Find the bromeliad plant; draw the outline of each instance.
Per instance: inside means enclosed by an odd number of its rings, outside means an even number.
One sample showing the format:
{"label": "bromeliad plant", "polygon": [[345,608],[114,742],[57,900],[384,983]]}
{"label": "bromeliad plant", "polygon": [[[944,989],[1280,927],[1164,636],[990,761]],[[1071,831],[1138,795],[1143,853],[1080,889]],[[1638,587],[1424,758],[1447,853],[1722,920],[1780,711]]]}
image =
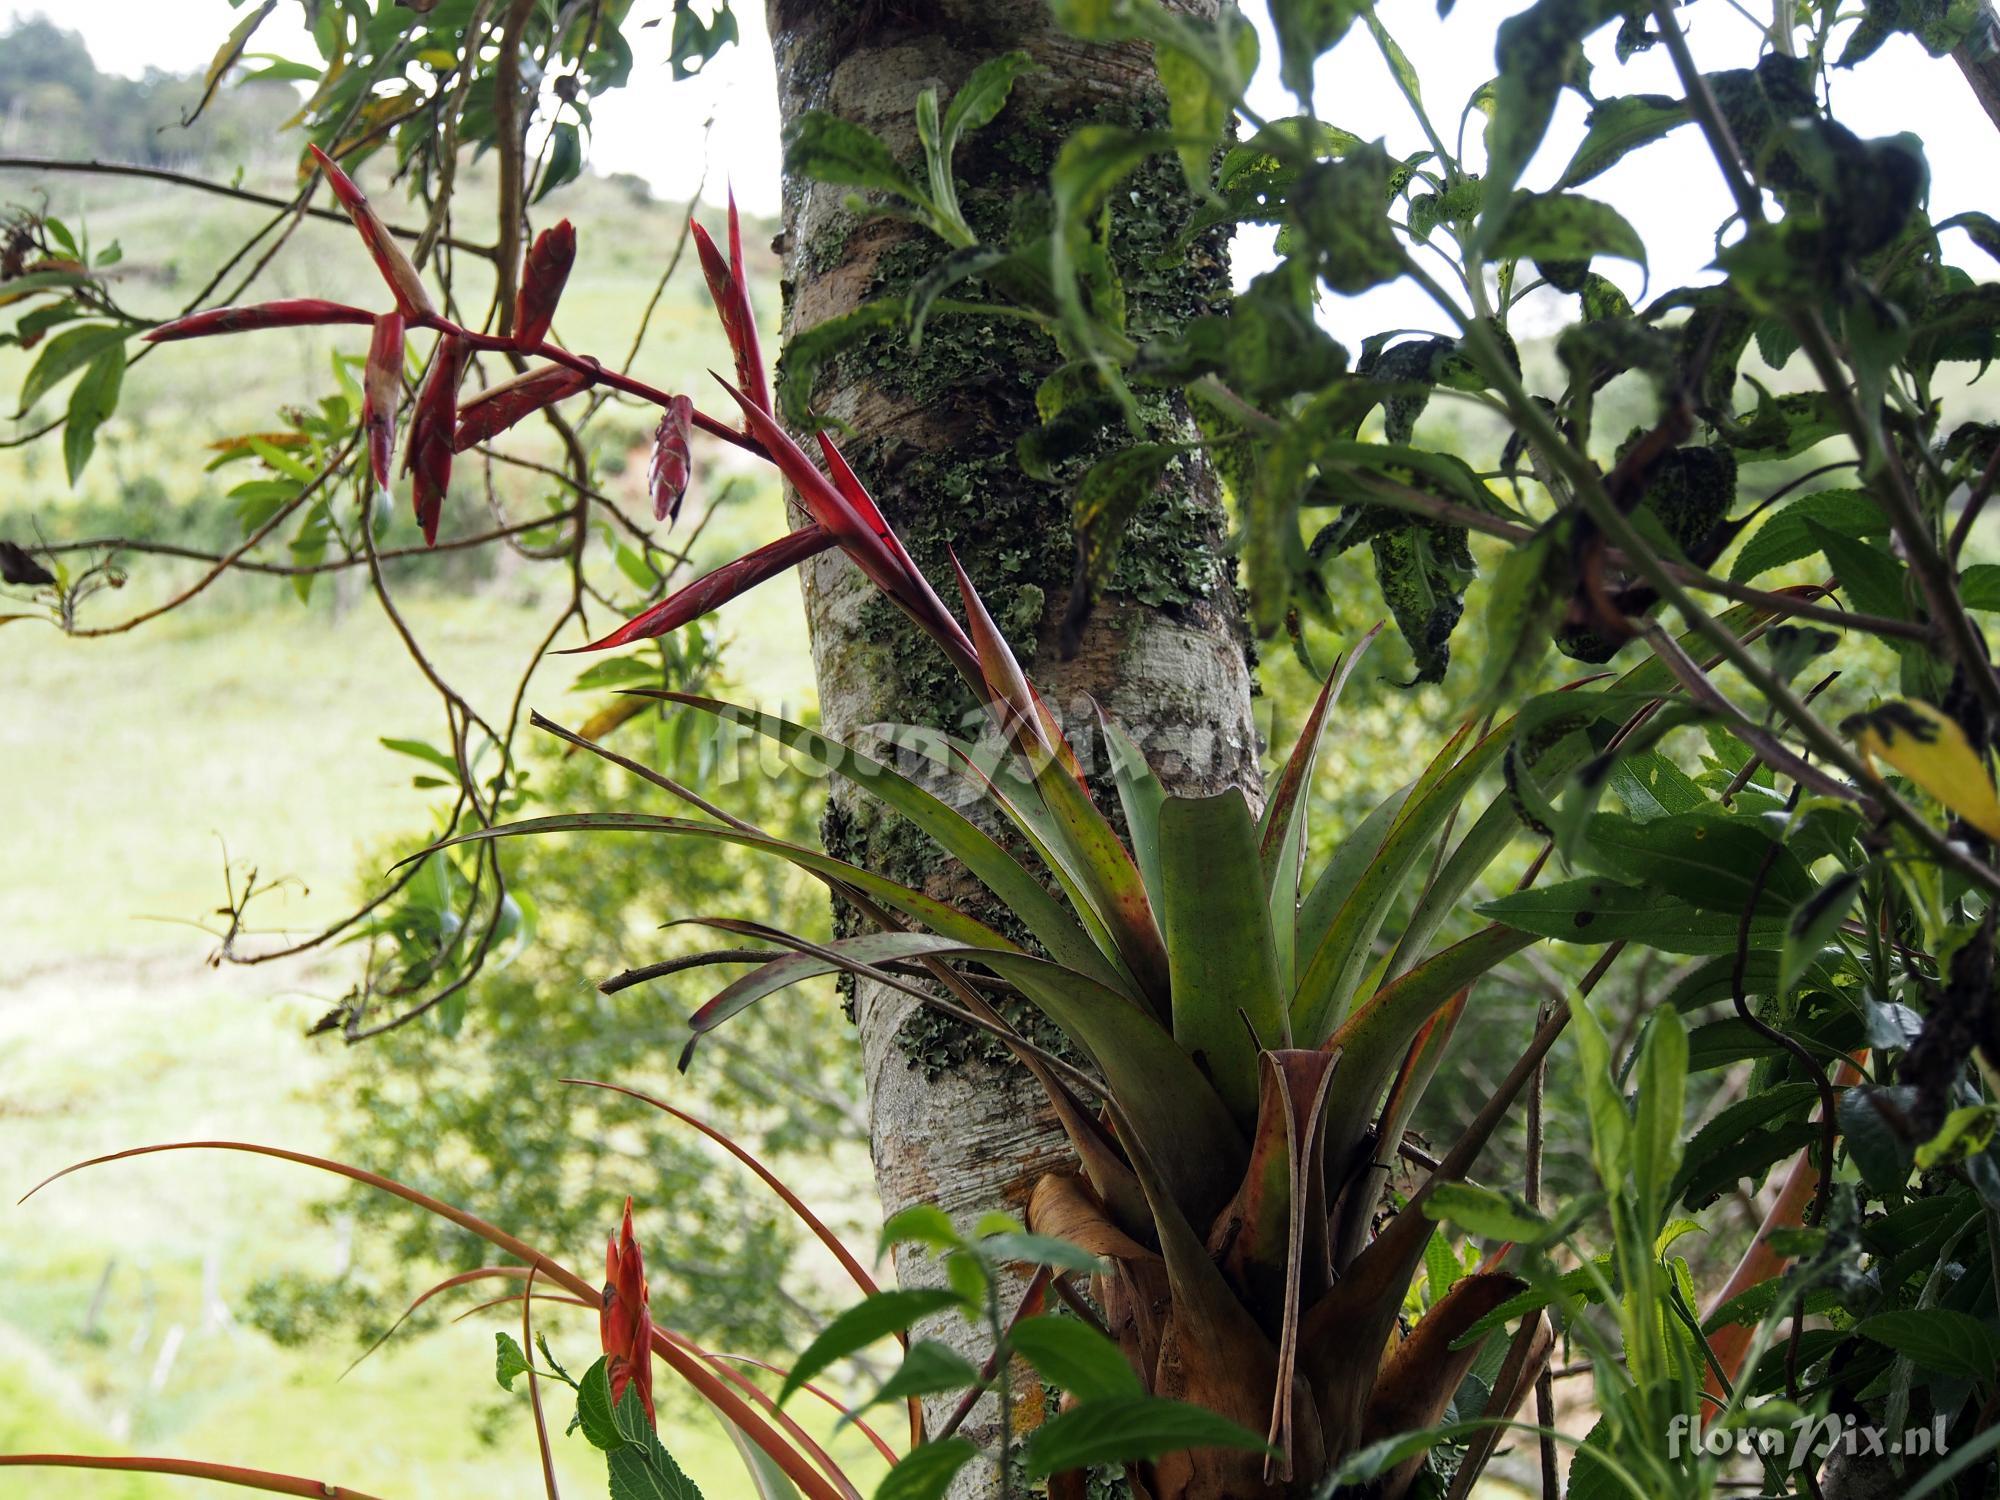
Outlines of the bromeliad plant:
{"label": "bromeliad plant", "polygon": [[[914,746],[934,775],[914,777],[795,723],[684,694],[663,697],[738,722],[825,763],[916,824],[981,881],[1033,942],[1031,950],[970,913],[869,871],[767,835],[653,772],[611,756],[707,815],[693,820],[628,813],[558,815],[461,833],[448,844],[562,830],[624,830],[723,840],[780,855],[816,875],[880,929],[825,945],[733,918],[710,925],[791,949],[728,986],[694,1017],[696,1039],[763,997],[809,977],[838,971],[911,993],[999,1036],[1039,1081],[1077,1154],[1077,1171],[1045,1178],[1033,1196],[1030,1226],[1101,1255],[1096,1297],[1131,1369],[1150,1394],[1192,1402],[1267,1436],[1271,1452],[1183,1446],[1147,1460],[1136,1475],[1157,1496],[1305,1493],[1357,1447],[1440,1416],[1474,1357],[1454,1342],[1521,1284],[1495,1268],[1462,1279],[1400,1340],[1398,1318],[1429,1237],[1412,1213],[1373,1233],[1387,1168],[1476,980],[1535,938],[1499,924],[1437,948],[1446,920],[1518,828],[1510,803],[1496,799],[1437,867],[1389,943],[1385,926],[1480,778],[1498,766],[1513,729],[1461,727],[1418,777],[1362,821],[1317,875],[1305,870],[1308,794],[1322,736],[1366,639],[1332,673],[1260,814],[1240,788],[1198,798],[1170,795],[1120,728],[1101,721],[1126,834],[1100,808],[1076,750],[1029,682],[964,571],[956,573],[963,625],[933,589],[829,436],[816,465],[775,419],[758,351],[733,210],[727,258],[697,229],[697,246],[733,349],[741,432],[542,341],[572,250],[557,230],[530,251],[513,335],[476,336],[439,316],[352,184],[323,162],[395,295],[396,309],[372,320],[370,465],[387,485],[403,328],[436,328],[440,346],[416,404],[407,457],[419,519],[434,532],[452,453],[601,380],[657,400],[663,409],[652,473],[658,514],[672,513],[686,484],[688,432],[698,425],[774,462],[813,521],[678,592],[595,644],[610,647],[668,632],[809,555],[836,545],[934,641],[988,708],[995,732],[976,743],[942,737]],[[368,321],[359,309],[283,305],[199,314],[155,332],[161,340],[306,321]],[[465,348],[535,351],[549,362],[462,404],[456,399]],[[996,989],[1024,997],[1066,1040],[1058,1054],[1020,1034],[991,1003]],[[954,805],[982,801],[1013,847]],[[1453,1170],[1462,1173],[1485,1134],[1476,1131]],[[1510,1410],[1528,1381],[1498,1397]]]}
{"label": "bromeliad plant", "polygon": [[[685,588],[594,644],[604,648],[666,633],[812,554],[836,545],[937,644],[989,711],[995,733],[974,744],[944,738],[919,747],[954,798],[797,724],[698,698],[675,698],[808,751],[917,824],[979,879],[1032,940],[1033,950],[965,911],[869,871],[769,836],[647,769],[615,758],[706,814],[698,820],[627,813],[564,815],[463,831],[448,844],[572,829],[640,831],[727,841],[786,857],[820,878],[880,929],[826,945],[729,918],[710,925],[792,949],[730,985],[695,1017],[697,1037],[768,993],[835,970],[907,991],[1001,1037],[1039,1081],[1076,1152],[1078,1170],[1040,1183],[1030,1225],[1103,1255],[1097,1296],[1129,1365],[1151,1394],[1195,1403],[1267,1436],[1272,1453],[1180,1447],[1142,1466],[1147,1491],[1161,1497],[1305,1492],[1344,1455],[1384,1433],[1436,1419],[1472,1358],[1454,1340],[1520,1284],[1496,1269],[1465,1279],[1398,1343],[1398,1315],[1428,1234],[1372,1233],[1386,1168],[1476,979],[1535,939],[1497,924],[1433,952],[1448,917],[1518,826],[1504,801],[1490,806],[1437,869],[1390,944],[1384,927],[1477,782],[1498,764],[1511,730],[1460,728],[1421,773],[1358,826],[1322,872],[1306,872],[1308,787],[1332,708],[1366,641],[1330,677],[1260,815],[1240,788],[1195,798],[1170,795],[1117,725],[1102,722],[1126,836],[1099,805],[1074,747],[1031,685],[964,571],[956,579],[963,625],[929,583],[829,436],[819,435],[822,469],[776,420],[757,347],[734,211],[727,258],[697,229],[697,246],[733,349],[741,432],[543,340],[570,259],[567,233],[554,230],[530,252],[511,335],[476,335],[438,314],[354,184],[321,160],[395,296],[391,312],[297,303],[198,314],[155,331],[156,341],[304,322],[373,322],[368,455],[378,483],[388,484],[404,329],[428,327],[441,335],[411,423],[406,458],[419,520],[434,532],[454,450],[602,381],[662,406],[652,475],[662,517],[679,504],[691,427],[713,432],[777,465],[812,522]],[[547,362],[463,404],[456,388],[469,347],[538,355]],[[1023,996],[1068,1044],[1052,1053],[1009,1026],[991,1001],[996,988]],[[1006,826],[1013,849],[952,804],[970,796]]]}

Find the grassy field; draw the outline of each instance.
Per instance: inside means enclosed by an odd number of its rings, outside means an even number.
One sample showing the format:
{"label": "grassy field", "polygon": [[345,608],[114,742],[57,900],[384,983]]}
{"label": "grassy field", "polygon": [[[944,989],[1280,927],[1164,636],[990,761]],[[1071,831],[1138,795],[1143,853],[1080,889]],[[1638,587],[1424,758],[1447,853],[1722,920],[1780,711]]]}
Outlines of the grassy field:
{"label": "grassy field", "polygon": [[[305,930],[346,910],[364,857],[425,834],[436,794],[411,790],[413,763],[378,746],[378,736],[441,738],[439,705],[374,600],[351,580],[299,603],[281,580],[232,579],[189,608],[132,633],[86,642],[17,622],[0,657],[0,745],[9,858],[0,870],[0,924],[10,961],[0,979],[0,1146],[10,1206],[0,1210],[0,1451],[71,1449],[199,1456],[320,1476],[385,1496],[454,1500],[538,1492],[526,1404],[491,1383],[493,1331],[519,1323],[504,1312],[400,1340],[341,1381],[350,1347],[280,1349],[240,1320],[240,1296],[261,1275],[287,1268],[326,1272],[347,1252],[343,1229],[311,1215],[327,1184],[291,1165],[220,1154],[118,1164],[63,1181],[19,1208],[10,1199],[69,1160],[152,1140],[235,1137],[318,1151],[334,1138],[328,1085],[343,1064],[339,1045],[304,1040],[302,1030],[350,981],[349,954],[258,969],[207,967],[213,940],[193,928],[222,904],[224,862],[284,881],[260,921]],[[98,457],[73,495],[48,444],[0,454],[0,536],[62,538],[163,496],[169,512],[208,504],[242,472],[204,473],[205,442],[269,425],[280,402],[309,400],[328,386],[327,339],[268,335],[162,351],[136,366]],[[559,601],[548,570],[514,561],[462,586],[412,583],[401,602],[440,672],[495,718]],[[55,210],[129,249],[120,296],[162,314],[183,298],[251,214],[153,191],[49,181]],[[560,326],[573,345],[621,356],[677,230],[673,214],[591,181],[563,205],[583,229],[584,259]],[[723,617],[734,660],[757,664],[761,692],[802,702],[811,686],[795,587],[779,582]],[[376,298],[366,258],[339,228],[306,226],[264,292]],[[640,371],[671,384],[717,361],[691,260],[662,305]],[[662,1418],[672,1448],[713,1497],[742,1492],[741,1467],[713,1422],[677,1397]],[[185,1482],[53,1473],[0,1480],[0,1495],[146,1500],[191,1492]],[[130,586],[95,600],[90,624],[120,619],[199,576],[196,565],[135,558]],[[783,525],[774,489],[761,489],[716,522],[702,544],[713,563]],[[580,663],[551,657],[526,702],[574,723],[591,704],[568,690]],[[556,1350],[580,1369],[596,1347],[594,1325],[549,1315]],[[558,1446],[571,1493],[601,1486],[602,1463],[578,1438]],[[27,361],[0,352],[0,390],[12,390]],[[637,472],[610,480],[636,494]],[[851,1432],[834,1451],[858,1457]]]}

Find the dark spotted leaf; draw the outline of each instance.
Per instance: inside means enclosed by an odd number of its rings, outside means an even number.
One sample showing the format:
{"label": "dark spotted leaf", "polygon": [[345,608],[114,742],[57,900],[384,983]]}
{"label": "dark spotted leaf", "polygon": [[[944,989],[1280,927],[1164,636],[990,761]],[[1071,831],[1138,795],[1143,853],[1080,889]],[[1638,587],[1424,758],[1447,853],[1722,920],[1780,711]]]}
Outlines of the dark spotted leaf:
{"label": "dark spotted leaf", "polygon": [[1609,169],[1630,152],[1671,132],[1689,119],[1685,103],[1665,95],[1643,94],[1607,98],[1594,106],[1586,122],[1586,134],[1557,183],[1562,188],[1575,187]]}
{"label": "dark spotted leaf", "polygon": [[1540,0],[1500,24],[1495,50],[1498,75],[1493,86],[1493,108],[1486,136],[1489,192],[1501,195],[1510,193],[1545,135],[1562,87],[1588,74],[1580,43],[1595,29],[1624,13],[1625,0]]}
{"label": "dark spotted leaf", "polygon": [[1342,40],[1355,20],[1372,10],[1372,0],[1272,0],[1271,15],[1280,50],[1280,73],[1283,84],[1303,101],[1309,103],[1313,89],[1313,69],[1318,57]]}
{"label": "dark spotted leaf", "polygon": [[1559,261],[1587,260],[1596,255],[1609,255],[1646,265],[1645,247],[1636,230],[1609,204],[1580,195],[1564,193],[1518,193],[1505,203],[1498,227],[1481,229],[1491,255],[1497,259],[1514,258]]}
{"label": "dark spotted leaf", "polygon": [[1747,582],[1770,570],[1812,555],[1821,549],[1808,527],[1813,524],[1855,539],[1889,534],[1888,520],[1878,505],[1865,491],[1846,489],[1814,492],[1789,502],[1769,517],[1743,544],[1728,573],[1733,582]]}
{"label": "dark spotted leaf", "polygon": [[[1481,905],[1478,913],[1522,931],[1579,944],[1602,944],[1622,938],[1638,941],[1666,952],[1689,954],[1732,953],[1737,945],[1739,914],[1698,908],[1646,888],[1597,878],[1582,878],[1520,892]],[[1764,947],[1781,939],[1783,916],[1755,916],[1750,925],[1751,944]]]}
{"label": "dark spotted leaf", "polygon": [[920,206],[929,202],[883,141],[863,127],[824,110],[809,110],[797,118],[786,133],[785,164],[787,171],[807,179],[890,192]]}
{"label": "dark spotted leaf", "polygon": [[1317,164],[1302,175],[1292,198],[1292,215],[1310,245],[1320,277],[1335,291],[1354,294],[1397,277],[1402,272],[1404,251],[1390,225],[1387,211],[1392,175],[1398,169],[1378,142],[1352,150],[1341,160]]}

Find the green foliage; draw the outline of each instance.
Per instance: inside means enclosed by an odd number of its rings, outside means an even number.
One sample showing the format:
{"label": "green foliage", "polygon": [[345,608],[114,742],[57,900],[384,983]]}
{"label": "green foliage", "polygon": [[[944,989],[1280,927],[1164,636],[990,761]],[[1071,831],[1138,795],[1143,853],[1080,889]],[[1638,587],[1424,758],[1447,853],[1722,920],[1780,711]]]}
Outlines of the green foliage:
{"label": "green foliage", "polygon": [[[547,1241],[586,1256],[629,1194],[641,1204],[641,1222],[688,1252],[653,1264],[655,1295],[673,1305],[675,1325],[690,1336],[766,1353],[791,1344],[801,1326],[799,1310],[775,1286],[799,1239],[780,1209],[686,1127],[623,1095],[561,1085],[560,1077],[598,1078],[685,1098],[670,1082],[691,994],[706,994],[700,969],[601,996],[579,980],[695,951],[689,933],[657,931],[659,881],[694,899],[745,901],[810,933],[825,921],[816,890],[774,868],[724,854],[662,860],[639,845],[548,840],[525,845],[509,864],[510,890],[540,913],[532,938],[476,979],[463,1005],[387,1033],[353,1054],[333,1098],[345,1159],[410,1179],[449,1201],[477,1202],[496,1219],[535,1224]],[[404,1203],[357,1190],[326,1202],[320,1214],[353,1223],[364,1248],[350,1271],[332,1280],[295,1273],[261,1283],[252,1297],[257,1322],[284,1341],[323,1338],[345,1325],[372,1339],[423,1285],[488,1261],[480,1241]],[[774,1010],[757,1014],[701,1074],[701,1110],[750,1130],[765,1149],[783,1152],[852,1133],[852,1100],[831,1033],[792,1024]],[[420,964],[426,935],[462,920],[462,876],[458,905],[431,906],[432,881],[417,880],[380,923],[380,942]],[[730,763],[728,793],[795,836],[811,836],[810,787],[758,773]],[[548,756],[531,763],[534,785],[558,805],[605,794],[619,774],[592,756]],[[675,727],[650,713],[619,733],[635,743]],[[817,1080],[802,1094],[787,1079]]]}

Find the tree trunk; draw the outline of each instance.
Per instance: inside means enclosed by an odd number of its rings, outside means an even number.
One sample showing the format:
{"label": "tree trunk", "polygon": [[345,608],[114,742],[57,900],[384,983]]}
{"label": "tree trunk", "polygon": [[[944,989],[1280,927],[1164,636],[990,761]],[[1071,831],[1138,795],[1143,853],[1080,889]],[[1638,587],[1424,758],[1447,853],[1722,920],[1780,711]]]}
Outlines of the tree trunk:
{"label": "tree trunk", "polygon": [[[933,320],[915,352],[898,329],[875,335],[825,366],[815,394],[818,409],[854,430],[843,450],[944,596],[952,597],[947,547],[955,551],[1088,764],[1092,698],[1134,734],[1172,790],[1258,789],[1248,660],[1233,569],[1220,548],[1224,526],[1214,474],[1198,457],[1180,461],[1131,529],[1111,585],[1066,660],[1056,643],[1076,560],[1068,513],[1076,476],[1130,437],[1105,432],[1046,483],[1029,479],[1015,459],[1014,442],[1037,425],[1035,389],[1061,362],[1053,341],[1020,321],[960,315]],[[1001,118],[960,147],[958,173],[968,218],[983,236],[1001,238],[1017,213],[1032,212],[1059,144],[1083,122],[1165,126],[1148,49],[1086,45],[1055,32],[1041,0],[772,0],[770,18],[784,120],[818,107],[867,125],[907,159],[919,159],[912,110],[919,90],[935,85],[943,102],[980,61],[1019,47],[1044,69],[1022,79]],[[853,1001],[864,1057],[875,1173],[885,1214],[919,1202],[941,1205],[963,1226],[992,1209],[1021,1215],[1034,1181],[1068,1152],[1030,1078],[993,1045],[904,996],[863,985]],[[881,723],[966,730],[979,708],[938,652],[836,552],[810,563],[803,576],[824,727],[846,741]],[[910,283],[943,254],[939,244],[901,220],[852,214],[844,205],[850,190],[793,180],[785,188],[785,333],[790,336]],[[1173,329],[1216,306],[1228,291],[1222,236],[1199,237],[1171,270],[1156,264],[1177,241],[1191,206],[1177,161],[1169,155],[1144,168],[1114,200],[1113,245],[1136,334]],[[837,787],[825,817],[828,849],[906,882],[981,908],[985,893],[908,826]],[[1149,396],[1148,419],[1166,437],[1192,435],[1185,410]],[[914,1254],[897,1263],[905,1285],[937,1281],[937,1269]],[[986,1493],[993,1475],[983,1468],[958,1493]],[[993,1436],[990,1412],[968,1424],[968,1436]],[[955,1328],[920,1330],[967,1344]]]}

